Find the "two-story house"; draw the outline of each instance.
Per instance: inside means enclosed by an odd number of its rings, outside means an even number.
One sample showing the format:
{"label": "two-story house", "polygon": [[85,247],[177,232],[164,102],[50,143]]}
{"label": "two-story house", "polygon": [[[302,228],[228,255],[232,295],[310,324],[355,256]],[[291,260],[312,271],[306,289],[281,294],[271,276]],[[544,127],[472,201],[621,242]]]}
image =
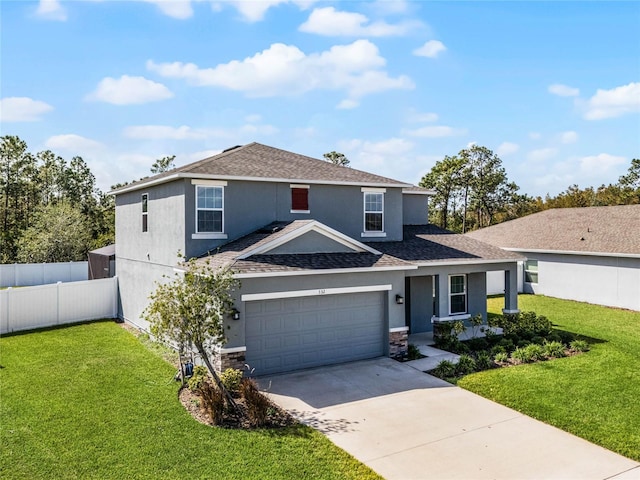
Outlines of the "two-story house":
{"label": "two-story house", "polygon": [[178,262],[177,253],[210,260],[212,267],[230,266],[242,283],[234,298],[237,314],[225,320],[228,341],[220,350],[220,368],[250,366],[260,375],[386,355],[395,356],[407,352],[407,334],[432,330],[432,322],[463,319],[480,312],[486,319],[486,271],[505,271],[505,311],[517,311],[517,254],[428,225],[428,200],[430,191],[395,180],[256,143],[252,143],[143,180],[116,190],[116,253],[123,320],[144,328],[148,327],[140,317],[156,284],[165,275],[172,276]]}

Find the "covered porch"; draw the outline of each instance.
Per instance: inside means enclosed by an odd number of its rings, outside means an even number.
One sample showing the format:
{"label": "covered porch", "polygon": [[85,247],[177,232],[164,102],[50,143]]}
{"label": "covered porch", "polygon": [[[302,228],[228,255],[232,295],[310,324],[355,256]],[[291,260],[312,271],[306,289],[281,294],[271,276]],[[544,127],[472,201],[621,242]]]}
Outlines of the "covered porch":
{"label": "covered porch", "polygon": [[432,334],[434,323],[464,320],[476,315],[481,315],[485,323],[487,319],[487,271],[504,271],[505,299],[503,313],[518,313],[517,262],[483,263],[468,262],[463,264],[428,266],[422,266],[416,270],[407,273],[405,280],[405,319],[410,335],[421,334]]}

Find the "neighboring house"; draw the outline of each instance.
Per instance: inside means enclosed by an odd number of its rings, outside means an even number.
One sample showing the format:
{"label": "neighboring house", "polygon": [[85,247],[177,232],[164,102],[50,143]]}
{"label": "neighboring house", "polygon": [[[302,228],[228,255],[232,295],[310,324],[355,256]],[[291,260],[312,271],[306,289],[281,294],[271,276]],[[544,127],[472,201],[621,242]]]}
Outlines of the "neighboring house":
{"label": "neighboring house", "polygon": [[429,191],[398,181],[255,143],[253,143],[224,151],[219,155],[116,189],[116,254],[121,298],[121,317],[142,328],[148,327],[140,317],[157,282],[173,274],[179,251],[187,257],[207,258],[213,266],[232,267],[242,286],[233,296],[238,314],[225,320],[228,342],[220,351],[219,368],[251,366],[259,375],[385,355],[396,356],[406,353],[408,332],[431,331],[433,321],[464,319],[479,313],[486,317],[486,271],[507,271],[505,310],[517,311],[516,270],[521,256],[427,224]]}
{"label": "neighboring house", "polygon": [[555,297],[635,310],[640,310],[640,205],[551,209],[469,233],[467,236],[524,255],[527,259],[523,266],[525,292],[542,294]]}

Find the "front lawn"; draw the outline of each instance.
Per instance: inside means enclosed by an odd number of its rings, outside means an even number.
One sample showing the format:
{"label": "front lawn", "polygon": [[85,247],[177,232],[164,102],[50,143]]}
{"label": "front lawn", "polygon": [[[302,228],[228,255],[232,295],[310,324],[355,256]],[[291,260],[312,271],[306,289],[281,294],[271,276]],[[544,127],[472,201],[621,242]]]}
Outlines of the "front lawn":
{"label": "front lawn", "polygon": [[[539,363],[484,371],[464,377],[457,384],[462,387],[635,460],[640,460],[640,313],[533,295],[520,295],[519,302],[520,311],[534,311],[549,318],[557,328],[590,338],[591,350],[586,354]],[[490,298],[488,302],[489,312],[499,313],[503,304],[503,298]]]}
{"label": "front lawn", "polygon": [[178,385],[172,379],[175,369],[143,346],[135,337],[113,322],[98,322],[1,338],[0,340],[0,478],[24,479],[149,478],[176,479],[197,478],[244,479],[309,478],[379,478],[376,474],[341,450],[316,431],[303,426],[272,430],[243,431],[214,428],[197,423],[185,410],[177,398]]}

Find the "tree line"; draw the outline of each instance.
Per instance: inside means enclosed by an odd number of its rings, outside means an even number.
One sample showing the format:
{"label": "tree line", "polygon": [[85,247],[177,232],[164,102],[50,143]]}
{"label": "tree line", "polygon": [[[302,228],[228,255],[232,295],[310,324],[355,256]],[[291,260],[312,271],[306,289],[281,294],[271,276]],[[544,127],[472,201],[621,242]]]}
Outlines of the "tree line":
{"label": "tree line", "polygon": [[115,211],[113,198],[96,187],[95,178],[84,160],[77,155],[68,161],[48,150],[33,154],[29,151],[26,143],[18,137],[8,135],[0,137],[0,220],[2,227],[0,238],[0,263],[29,262],[53,262],[86,260],[87,251],[113,243],[115,236]]}
{"label": "tree line", "polygon": [[431,171],[422,178],[419,185],[435,192],[430,202],[429,221],[445,229],[463,233],[551,208],[582,207],[633,204],[640,204],[640,159],[633,159],[626,175],[621,176],[617,183],[581,189],[577,184],[571,186],[556,196],[535,197],[519,193],[519,187],[513,182],[509,181],[501,160],[494,152],[483,146],[474,145],[469,148],[464,149],[454,156],[446,156],[435,164]]}

